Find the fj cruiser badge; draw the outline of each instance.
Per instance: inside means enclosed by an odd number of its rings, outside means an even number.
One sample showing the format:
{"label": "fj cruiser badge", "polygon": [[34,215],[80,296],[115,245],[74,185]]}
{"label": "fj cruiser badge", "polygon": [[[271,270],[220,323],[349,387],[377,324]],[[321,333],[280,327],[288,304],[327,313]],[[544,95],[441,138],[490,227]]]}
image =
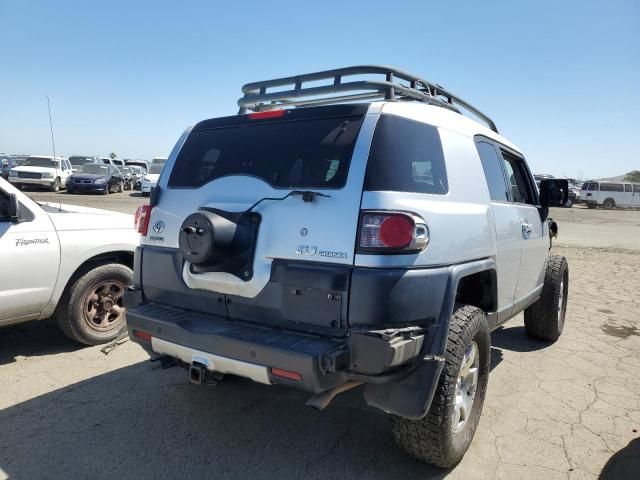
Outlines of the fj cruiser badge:
{"label": "fj cruiser badge", "polygon": [[165,224],[161,219],[153,224],[152,228],[155,233],[159,234],[163,232],[165,228]]}

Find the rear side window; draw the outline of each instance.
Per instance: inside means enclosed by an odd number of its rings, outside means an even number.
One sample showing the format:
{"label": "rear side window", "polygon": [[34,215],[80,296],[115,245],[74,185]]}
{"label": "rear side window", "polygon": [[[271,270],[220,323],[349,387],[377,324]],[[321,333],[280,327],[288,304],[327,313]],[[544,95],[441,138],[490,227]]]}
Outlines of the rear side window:
{"label": "rear side window", "polygon": [[625,192],[632,192],[632,185],[628,184],[625,184],[624,186]]}
{"label": "rear side window", "polygon": [[634,193],[640,193],[640,184],[635,184],[634,183],[633,188]]}
{"label": "rear side window", "polygon": [[507,187],[501,163],[502,161],[493,145],[487,142],[479,141],[476,145],[480,156],[490,194],[491,200],[496,201],[507,202],[508,198]]}
{"label": "rear side window", "polygon": [[624,191],[623,184],[619,183],[600,183],[600,191],[622,192]]}
{"label": "rear side window", "polygon": [[447,194],[448,185],[443,152],[439,135],[436,128],[422,123],[391,115],[382,115],[377,124],[370,151],[364,185],[365,191],[397,191],[436,194]]}
{"label": "rear side window", "polygon": [[196,188],[218,178],[233,175],[245,175],[259,178],[277,188],[320,188],[337,189],[345,185],[353,149],[362,121],[362,116],[307,119],[292,121],[246,123],[239,125],[194,131],[189,135],[176,160],[168,185],[172,187]]}

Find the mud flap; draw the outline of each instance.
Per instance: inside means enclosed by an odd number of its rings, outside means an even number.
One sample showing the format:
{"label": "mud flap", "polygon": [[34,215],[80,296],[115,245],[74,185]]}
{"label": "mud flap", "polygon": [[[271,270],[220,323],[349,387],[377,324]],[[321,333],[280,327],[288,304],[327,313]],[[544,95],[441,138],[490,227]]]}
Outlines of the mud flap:
{"label": "mud flap", "polygon": [[366,384],[364,391],[364,397],[368,405],[378,408],[388,413],[415,420],[423,418],[427,413],[434,395],[444,363],[444,357],[428,357],[423,360],[421,365],[411,375],[400,381],[390,384]]}

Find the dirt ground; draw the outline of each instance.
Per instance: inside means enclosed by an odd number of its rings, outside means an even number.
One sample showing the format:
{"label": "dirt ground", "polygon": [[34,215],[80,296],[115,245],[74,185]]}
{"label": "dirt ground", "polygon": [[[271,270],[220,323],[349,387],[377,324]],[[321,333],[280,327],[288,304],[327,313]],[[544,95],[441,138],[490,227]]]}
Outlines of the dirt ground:
{"label": "dirt ground", "polygon": [[[492,335],[492,372],[483,414],[473,445],[461,463],[450,471],[439,470],[408,459],[393,443],[385,415],[365,406],[357,389],[338,397],[328,410],[319,412],[303,406],[307,397],[300,392],[259,385],[240,379],[228,379],[215,388],[189,385],[186,373],[177,367],[165,371],[150,363],[141,349],[128,341],[105,356],[98,347],[75,346],[46,321],[0,329],[0,479],[162,478],[269,479],[516,479],[640,479],[640,274],[640,211],[592,211],[581,206],[551,212],[560,225],[560,236],[553,250],[568,257],[571,277],[565,334],[554,345],[532,340],[525,335],[521,315]],[[125,193],[107,197],[52,196],[68,202],[101,206],[131,213],[142,200]],[[33,194],[42,200],[53,194]]]}

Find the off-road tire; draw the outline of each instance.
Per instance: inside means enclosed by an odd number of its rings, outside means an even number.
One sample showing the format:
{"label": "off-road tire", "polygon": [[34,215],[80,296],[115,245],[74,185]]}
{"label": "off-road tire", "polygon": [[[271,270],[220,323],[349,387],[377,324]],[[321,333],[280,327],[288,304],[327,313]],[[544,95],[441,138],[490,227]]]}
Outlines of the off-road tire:
{"label": "off-road tire", "polygon": [[126,328],[126,319],[109,331],[97,331],[91,328],[84,319],[84,311],[85,301],[95,285],[103,281],[114,280],[120,282],[126,287],[133,285],[133,271],[128,267],[122,264],[112,263],[90,267],[80,272],[72,278],[59,303],[55,315],[58,326],[66,336],[77,342],[89,345],[96,345],[111,341],[118,337]]}
{"label": "off-road tire", "polygon": [[604,200],[602,206],[603,208],[609,210],[615,208],[615,202],[612,198],[608,198]]}
{"label": "off-road tire", "polygon": [[59,177],[56,177],[53,183],[50,187],[50,191],[54,192],[58,192],[60,190],[61,186],[61,181]]}
{"label": "off-road tire", "polygon": [[551,255],[547,262],[544,284],[540,298],[524,311],[525,328],[528,335],[535,338],[548,341],[556,341],[562,333],[564,327],[568,295],[569,273],[568,264],[564,256]]}
{"label": "off-road tire", "polygon": [[[451,320],[445,355],[445,362],[431,406],[426,416],[419,420],[412,420],[392,415],[392,433],[397,444],[414,458],[442,468],[449,468],[457,464],[465,454],[474,436],[483,407],[490,368],[490,336],[486,317],[483,311],[475,307],[460,304],[455,310]],[[468,420],[460,432],[454,433],[452,429],[452,421],[457,379],[465,353],[473,340],[477,343],[479,355],[479,370],[477,388]]]}

